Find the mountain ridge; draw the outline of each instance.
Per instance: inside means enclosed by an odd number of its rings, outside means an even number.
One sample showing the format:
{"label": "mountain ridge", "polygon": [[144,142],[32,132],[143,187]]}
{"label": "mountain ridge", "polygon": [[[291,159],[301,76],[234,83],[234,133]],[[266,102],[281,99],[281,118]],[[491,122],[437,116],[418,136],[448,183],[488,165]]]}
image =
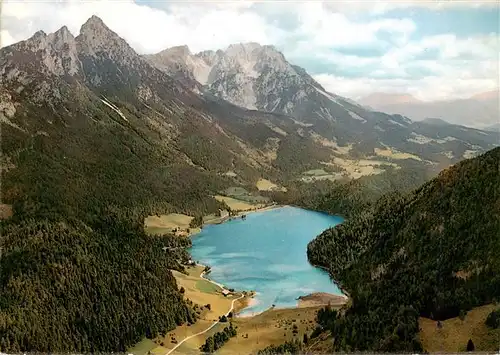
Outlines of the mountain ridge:
{"label": "mountain ridge", "polygon": [[401,102],[398,98],[408,94],[384,94],[377,96],[374,94],[360,99],[360,102],[369,106],[375,109],[390,113],[398,113],[409,117],[414,120],[418,121],[433,117],[442,119],[450,123],[481,129],[483,129],[500,119],[498,115],[499,101],[499,93],[498,89],[473,95],[467,98],[428,101],[412,100]]}
{"label": "mountain ridge", "polygon": [[[498,143],[498,138],[488,133],[478,136],[476,131],[464,129],[449,124],[450,131],[462,130],[458,139],[461,148],[457,152],[457,146],[433,145],[447,136],[439,137],[426,123],[414,122],[403,116],[370,110],[349,99],[328,92],[308,74],[306,70],[288,62],[282,53],[272,46],[262,46],[255,43],[229,45],[226,50],[208,51],[187,55],[188,59],[168,55],[168,49],[156,54],[145,56],[151,63],[170,74],[183,76],[202,93],[208,93],[244,108],[288,115],[301,122],[310,125],[309,130],[342,146],[350,144],[362,155],[377,155],[377,150],[391,149],[417,155],[429,161],[440,162],[448,160],[450,156],[461,156],[467,151],[482,146],[484,152]],[[190,63],[210,57],[210,63],[204,62],[204,77],[198,80]],[[415,136],[426,138],[417,142]],[[457,162],[456,157],[451,159],[450,163]],[[193,84],[193,78],[198,84]],[[488,143],[482,141],[486,139]]]}

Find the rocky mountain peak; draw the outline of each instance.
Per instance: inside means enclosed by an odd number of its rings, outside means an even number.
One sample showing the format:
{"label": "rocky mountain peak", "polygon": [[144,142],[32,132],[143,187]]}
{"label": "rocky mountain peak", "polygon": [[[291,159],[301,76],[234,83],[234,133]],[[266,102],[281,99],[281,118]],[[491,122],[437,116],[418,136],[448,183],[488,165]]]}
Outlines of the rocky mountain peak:
{"label": "rocky mountain peak", "polygon": [[42,30],[38,30],[40,31],[35,32],[33,36],[27,40],[31,40],[33,41],[42,39],[46,37],[47,36],[45,32]]}
{"label": "rocky mountain peak", "polygon": [[166,55],[170,55],[177,56],[184,58],[191,55],[191,52],[188,46],[187,45],[183,45],[181,46],[175,46],[167,49],[162,52],[159,52]]}
{"label": "rocky mountain peak", "polygon": [[36,51],[44,47],[44,44],[46,40],[47,36],[47,35],[44,31],[40,30],[36,32],[31,37],[24,41],[17,43],[13,45],[15,47],[20,45],[24,45],[28,48],[33,51]]}
{"label": "rocky mountain peak", "polygon": [[61,50],[62,50],[65,45],[66,45],[77,48],[74,46],[76,45],[75,38],[71,32],[70,32],[66,26],[63,26],[57,31],[46,36],[47,40],[48,41],[49,41],[54,48],[54,49]]}
{"label": "rocky mountain peak", "polygon": [[111,59],[120,61],[131,56],[136,56],[135,51],[129,46],[127,42],[110,29],[104,23],[99,17],[92,15],[81,27],[80,34],[76,39],[79,46],[79,50],[84,54],[94,56],[98,53],[106,53]]}
{"label": "rocky mountain peak", "polygon": [[291,66],[286,60],[283,54],[271,45],[263,45],[253,42],[247,43],[231,44],[223,54],[232,58],[237,62],[242,63],[251,61],[255,64],[259,63],[261,67],[265,63],[271,63],[275,66],[274,70],[282,70]]}
{"label": "rocky mountain peak", "polygon": [[30,67],[35,63],[40,63],[42,66],[36,65],[37,72],[44,72],[53,74],[58,76],[63,75],[74,75],[78,73],[81,68],[77,50],[75,37],[71,33],[65,25],[62,28],[55,32],[47,35],[44,31],[38,31],[26,41],[22,41],[5,48],[5,53],[10,52],[32,52],[33,57],[24,57],[13,56],[8,58],[16,68],[8,77],[17,78],[24,76],[23,71],[25,65]]}
{"label": "rocky mountain peak", "polygon": [[222,55],[224,51],[220,51],[220,50],[216,52],[212,50],[206,50],[201,52],[200,52],[195,55],[197,57],[203,59],[204,62],[208,64],[207,65],[213,66],[214,65],[216,60],[217,60],[218,55]]}
{"label": "rocky mountain peak", "polygon": [[81,64],[78,56],[76,40],[72,33],[68,29],[65,25],[57,31],[48,35],[46,38],[50,49],[45,55],[44,62],[52,72],[58,75],[62,75],[66,74],[73,75],[77,74],[81,69]]}
{"label": "rocky mountain peak", "polygon": [[261,45],[257,43],[253,42],[250,42],[246,43],[241,43],[233,44],[229,45],[225,52],[228,55],[233,56],[250,55],[254,50],[262,48],[261,47]]}
{"label": "rocky mountain peak", "polygon": [[95,15],[93,15],[81,26],[80,33],[82,34],[90,31],[93,32],[98,31],[96,32],[103,31],[110,31],[109,29],[99,17]]}

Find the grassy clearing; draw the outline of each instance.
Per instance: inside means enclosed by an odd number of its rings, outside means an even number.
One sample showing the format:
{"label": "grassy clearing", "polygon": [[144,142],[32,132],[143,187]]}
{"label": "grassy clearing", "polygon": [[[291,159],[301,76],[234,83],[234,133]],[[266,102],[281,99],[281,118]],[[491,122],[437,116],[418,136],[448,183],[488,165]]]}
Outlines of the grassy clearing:
{"label": "grassy clearing", "polygon": [[415,155],[407,153],[402,152],[398,152],[389,148],[385,149],[386,150],[382,149],[376,148],[374,150],[376,155],[398,160],[399,159],[413,159],[419,161],[423,160],[422,159]]}
{"label": "grassy clearing", "polygon": [[3,219],[7,219],[11,217],[12,217],[13,213],[12,206],[7,204],[1,204],[0,202],[0,220]]}
{"label": "grassy clearing", "polygon": [[[204,267],[197,265],[198,266],[186,268],[187,275],[176,271],[172,271],[180,289],[182,286],[185,290],[184,297],[201,306],[210,304],[210,309],[204,308],[200,315],[200,319],[194,324],[189,326],[187,324],[177,327],[173,330],[167,333],[165,337],[159,337],[153,340],[146,339],[139,343],[128,352],[138,355],[145,355],[149,350],[153,354],[160,355],[164,355],[179,342],[191,335],[202,331],[206,329],[222,315],[226,313],[231,307],[232,300],[239,297],[240,294],[231,295],[225,298],[221,292],[221,288],[199,277]],[[211,331],[188,340],[175,350],[172,354],[199,354],[199,348],[210,334],[223,328],[226,324],[218,325]],[[236,312],[243,308],[248,301],[244,298],[234,303]]]}
{"label": "grassy clearing", "polygon": [[149,339],[143,339],[143,340],[128,350],[128,353],[137,354],[146,354],[158,346],[153,340]]}
{"label": "grassy clearing", "polygon": [[360,160],[352,160],[335,157],[333,160],[333,164],[342,167],[345,172],[352,178],[356,179],[365,176],[379,174],[385,171],[379,167],[382,165],[380,161]]}
{"label": "grassy clearing", "polygon": [[252,210],[263,207],[263,205],[261,204],[253,204],[227,196],[216,195],[215,197],[218,201],[222,201],[224,202],[233,210],[245,211]]}
{"label": "grassy clearing", "polygon": [[322,306],[330,304],[333,307],[340,307],[344,305],[348,301],[347,297],[343,296],[337,295],[321,292],[316,292],[306,296],[299,297],[298,308],[306,308],[316,306]]}
{"label": "grassy clearing", "polygon": [[[231,339],[216,353],[221,354],[251,354],[270,345],[277,345],[289,340],[296,338],[302,340],[304,332],[310,335],[316,326],[315,319],[316,313],[319,307],[310,307],[299,309],[276,309],[267,311],[254,317],[242,318],[236,318],[233,323],[237,328],[238,333],[237,337]],[[297,325],[297,334],[293,335],[293,325]],[[248,339],[245,335],[248,334]]]}
{"label": "grassy clearing", "polygon": [[208,281],[204,280],[201,280],[197,281],[195,286],[199,291],[207,293],[212,293],[221,292],[220,287]]}
{"label": "grassy clearing", "polygon": [[270,181],[271,180],[263,179],[262,178],[257,181],[256,186],[259,191],[273,191],[277,190],[286,192],[286,188],[282,187],[280,187],[276,184]]}
{"label": "grassy clearing", "polygon": [[[260,203],[265,203],[269,202],[269,198],[260,195],[252,192],[250,192],[245,189],[241,187],[230,187],[220,193],[222,196],[226,196],[231,197],[235,199],[253,204]],[[273,184],[270,181],[268,182]]]}
{"label": "grassy clearing", "polygon": [[335,181],[343,178],[343,175],[340,173],[332,173],[328,172],[323,169],[312,169],[314,170],[305,171],[300,179],[302,181],[308,183],[315,182],[313,181],[326,180]]}
{"label": "grassy clearing", "polygon": [[316,142],[326,147],[328,147],[333,148],[333,149],[337,154],[341,154],[344,155],[349,154],[349,153],[352,148],[352,144],[348,144],[347,146],[340,146],[334,141],[329,140],[313,132],[310,132],[312,136],[315,141]]}
{"label": "grassy clearing", "polygon": [[[191,230],[189,226],[190,222],[194,217],[182,214],[171,213],[173,214],[162,215],[158,216],[148,216],[145,220],[145,229],[147,233],[152,234],[159,234],[170,233],[174,230],[177,230],[180,236],[186,236],[195,232],[195,229]],[[189,229],[190,233],[187,232]]]}
{"label": "grassy clearing", "polygon": [[456,317],[442,322],[442,329],[437,329],[437,322],[427,318],[419,318],[419,325],[421,330],[419,335],[422,343],[425,350],[432,353],[439,352],[445,353],[458,352],[465,352],[468,340],[472,339],[476,351],[498,351],[500,344],[500,329],[491,330],[485,325],[485,321],[489,313],[500,306],[488,305],[470,310],[463,321]]}
{"label": "grassy clearing", "polygon": [[304,175],[313,176],[319,176],[328,175],[330,174],[323,169],[312,169],[314,170],[310,170],[303,173]]}

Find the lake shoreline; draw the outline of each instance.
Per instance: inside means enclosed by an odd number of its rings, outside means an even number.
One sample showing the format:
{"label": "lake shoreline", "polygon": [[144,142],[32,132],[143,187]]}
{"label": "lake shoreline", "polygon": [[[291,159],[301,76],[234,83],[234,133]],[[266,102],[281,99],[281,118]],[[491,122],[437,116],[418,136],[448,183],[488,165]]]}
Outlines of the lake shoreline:
{"label": "lake shoreline", "polygon": [[[272,210],[280,208],[287,207],[287,205],[282,205],[275,204],[267,206],[258,208],[252,210],[242,211],[237,212],[237,214],[232,216],[220,217],[211,220],[207,222],[204,222],[204,225],[216,225],[224,223],[238,218],[242,218],[242,216],[246,216],[246,215],[258,212],[263,212]],[[197,231],[189,235],[190,237],[195,235],[202,231],[200,230]]]}
{"label": "lake shoreline", "polygon": [[[242,219],[241,218],[246,215],[258,212],[264,212],[269,211],[280,208],[287,207],[287,205],[272,204],[268,206],[257,208],[253,210],[243,211],[237,212],[237,214],[233,216],[221,217],[218,218],[205,223],[203,224],[212,225],[216,225],[225,223],[238,218]],[[211,279],[206,276],[209,272],[203,270],[199,277],[223,289],[228,289],[221,283],[219,283]],[[248,293],[250,298],[253,299],[255,292],[250,290],[235,290],[235,292],[240,293]],[[201,232],[202,228],[199,228],[199,230],[189,234],[188,237],[194,237]],[[253,317],[266,311],[260,312],[256,312],[248,316],[238,316],[241,317]],[[245,309],[251,306],[250,301],[246,306],[240,309],[238,313]],[[210,267],[210,265],[201,264],[200,262],[196,264],[205,267]],[[289,307],[292,308],[299,308],[297,307]]]}
{"label": "lake shoreline", "polygon": [[331,276],[329,269],[323,266],[312,263],[311,264],[312,266],[318,268],[319,268],[327,272],[330,277],[331,282],[333,282],[340,290],[344,296],[348,299],[350,299],[350,296],[346,289],[340,284],[340,282],[331,278],[332,274]]}
{"label": "lake shoreline", "polygon": [[[333,280],[329,280],[337,286],[341,292],[341,294],[322,292],[314,292],[302,295],[297,298],[297,302],[295,306],[276,307],[274,305],[264,310],[243,314],[238,314],[238,317],[245,318],[250,318],[272,310],[293,309],[299,309],[309,307],[332,304],[334,306],[339,307],[346,304],[349,299],[348,293],[342,288],[340,284]],[[258,208],[253,210],[241,211],[234,216],[220,217],[204,224],[211,225],[215,225],[222,224],[229,221],[242,218],[242,216],[258,212],[264,212],[287,207],[296,207],[291,205],[284,205],[275,204]],[[201,278],[223,289],[228,289],[226,286],[209,278],[207,272],[203,271],[200,275]],[[251,300],[255,296],[255,292],[247,290],[235,290],[236,293],[251,293]],[[239,313],[252,306],[250,301],[246,306],[240,309]],[[328,270],[322,266],[310,264],[312,266],[324,270],[329,274]],[[196,233],[190,235],[190,237],[195,237],[201,230]],[[197,264],[206,267],[211,265]],[[324,295],[321,297],[316,296],[320,293]],[[305,300],[314,299],[314,301],[302,301]],[[298,208],[303,209],[302,207],[297,207]]]}

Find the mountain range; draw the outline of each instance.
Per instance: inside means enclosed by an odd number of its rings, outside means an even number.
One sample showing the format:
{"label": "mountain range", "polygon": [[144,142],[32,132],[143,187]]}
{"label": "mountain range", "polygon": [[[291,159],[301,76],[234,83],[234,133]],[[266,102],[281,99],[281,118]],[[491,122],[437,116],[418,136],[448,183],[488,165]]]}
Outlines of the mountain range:
{"label": "mountain range", "polygon": [[[273,46],[262,46],[256,43],[242,43],[231,45],[224,50],[208,51],[192,54],[187,46],[170,48],[156,54],[144,56],[148,61],[161,70],[185,83],[196,92],[217,97],[249,110],[257,110],[287,115],[307,125],[307,130],[327,140],[322,142],[332,146],[347,147],[354,155],[371,156],[392,155],[392,151],[412,154],[431,162],[455,162],[463,158],[492,147],[498,143],[498,135],[457,125],[447,124],[446,129],[436,130],[425,122],[413,122],[404,115],[379,112],[358,104],[347,98],[328,92],[303,69],[288,62],[284,56]],[[401,98],[402,102],[411,98]]]}
{"label": "mountain range", "polygon": [[410,95],[404,94],[374,93],[360,99],[359,102],[364,105],[373,109],[393,114],[400,114],[419,121],[429,118],[438,118],[454,124],[483,129],[500,122],[500,95],[498,90],[494,90],[470,96],[470,98],[432,101],[421,101]]}

